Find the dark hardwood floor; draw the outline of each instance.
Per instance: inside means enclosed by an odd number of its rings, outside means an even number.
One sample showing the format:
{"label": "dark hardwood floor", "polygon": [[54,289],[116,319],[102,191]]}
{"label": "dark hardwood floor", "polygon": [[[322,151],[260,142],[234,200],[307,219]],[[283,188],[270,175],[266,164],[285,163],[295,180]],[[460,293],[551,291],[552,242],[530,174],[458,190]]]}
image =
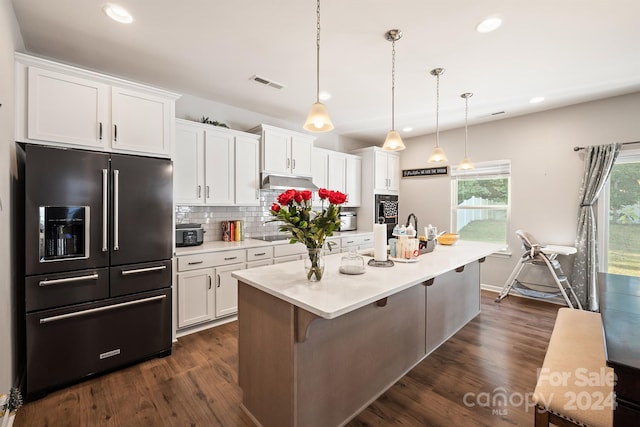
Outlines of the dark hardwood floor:
{"label": "dark hardwood floor", "polygon": [[[347,426],[533,426],[533,410],[530,395],[536,385],[537,368],[541,367],[559,305],[509,296],[499,304],[494,303],[495,294],[482,291],[482,313],[410,372],[350,422]],[[39,400],[27,404],[19,410],[14,426],[249,426],[253,425],[240,408],[241,392],[237,384],[237,321],[222,326],[183,337],[174,345],[172,356],[152,360],[57,391]]]}

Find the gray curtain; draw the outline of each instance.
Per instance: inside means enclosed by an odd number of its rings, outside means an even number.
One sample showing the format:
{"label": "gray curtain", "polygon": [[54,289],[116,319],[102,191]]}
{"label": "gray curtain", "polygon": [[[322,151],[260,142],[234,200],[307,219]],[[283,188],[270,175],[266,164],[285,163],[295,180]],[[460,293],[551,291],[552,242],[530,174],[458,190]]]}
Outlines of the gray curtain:
{"label": "gray curtain", "polygon": [[597,233],[597,226],[593,209],[593,205],[597,199],[609,176],[620,150],[621,144],[610,144],[612,145],[592,146],[585,148],[585,158],[583,179],[579,194],[579,208],[576,241],[577,253],[574,262],[571,280],[571,284],[583,307],[588,310],[598,311],[599,305],[596,285],[598,266]]}

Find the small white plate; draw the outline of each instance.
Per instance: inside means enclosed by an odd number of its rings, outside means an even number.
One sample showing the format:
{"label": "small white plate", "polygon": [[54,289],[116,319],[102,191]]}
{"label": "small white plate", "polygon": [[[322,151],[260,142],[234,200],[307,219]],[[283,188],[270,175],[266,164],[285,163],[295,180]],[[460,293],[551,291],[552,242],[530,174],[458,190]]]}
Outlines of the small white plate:
{"label": "small white plate", "polygon": [[404,263],[414,263],[419,261],[419,258],[413,258],[409,259],[403,258],[389,257],[389,259],[395,262]]}

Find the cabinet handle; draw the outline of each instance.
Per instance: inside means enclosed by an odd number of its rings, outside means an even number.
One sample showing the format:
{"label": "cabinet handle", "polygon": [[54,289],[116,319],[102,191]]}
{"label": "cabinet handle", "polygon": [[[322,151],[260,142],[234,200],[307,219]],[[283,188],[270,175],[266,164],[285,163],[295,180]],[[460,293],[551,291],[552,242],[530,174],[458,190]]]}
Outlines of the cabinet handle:
{"label": "cabinet handle", "polygon": [[108,237],[108,172],[107,168],[102,170],[103,178],[103,222],[102,237],[103,241],[102,246],[102,252],[108,252],[108,245],[107,241]]}
{"label": "cabinet handle", "polygon": [[217,286],[219,289],[221,285],[220,274],[217,274]]}
{"label": "cabinet handle", "polygon": [[194,265],[201,264],[203,263],[202,259],[201,261],[188,262],[188,265]]}
{"label": "cabinet handle", "polygon": [[99,140],[102,140],[103,136],[103,126],[102,122],[99,122]]}
{"label": "cabinet handle", "polygon": [[365,238],[364,241],[367,242],[371,240],[370,238]]}
{"label": "cabinet handle", "polygon": [[286,163],[286,168],[289,169],[290,165],[290,160],[291,159],[287,158]]}
{"label": "cabinet handle", "polygon": [[160,266],[137,269],[127,270],[120,271],[123,276],[133,274],[137,274],[141,273],[159,271],[163,270],[167,268],[166,265],[164,265]]}
{"label": "cabinet handle", "polygon": [[225,261],[237,259],[237,256],[232,256],[234,257],[225,257],[224,259]]}
{"label": "cabinet handle", "polygon": [[114,141],[117,141],[117,126],[118,125],[114,124]]}
{"label": "cabinet handle", "polygon": [[201,198],[201,185],[198,185],[197,188],[197,197],[198,199]]}
{"label": "cabinet handle", "polygon": [[142,299],[101,307],[85,310],[69,313],[61,315],[44,318],[40,319],[39,323],[43,324],[65,319],[87,315],[93,313],[111,310],[127,306],[135,305],[154,301],[164,299],[166,298],[166,295],[161,295]]}
{"label": "cabinet handle", "polygon": [[206,187],[206,198],[210,198],[210,187],[208,184]]}
{"label": "cabinet handle", "polygon": [[114,237],[114,251],[119,251],[119,170],[115,169],[113,170],[114,178],[114,200],[113,204],[114,212]]}
{"label": "cabinet handle", "polygon": [[212,287],[212,280],[210,275],[206,276],[208,277],[208,289],[210,290]]}
{"label": "cabinet handle", "polygon": [[463,272],[465,267],[464,265],[462,266],[461,266],[455,269],[456,272],[459,273]]}
{"label": "cabinet handle", "polygon": [[90,275],[82,276],[71,277],[58,279],[44,280],[39,282],[39,286],[42,287],[51,285],[68,283],[89,280],[98,280],[99,275],[96,273]]}
{"label": "cabinet handle", "polygon": [[345,243],[350,244],[355,243],[355,241],[348,241]]}
{"label": "cabinet handle", "polygon": [[266,255],[266,252],[261,252],[263,253],[255,253],[254,256],[261,256]]}
{"label": "cabinet handle", "polygon": [[293,159],[292,162],[292,170],[295,170],[295,159]]}

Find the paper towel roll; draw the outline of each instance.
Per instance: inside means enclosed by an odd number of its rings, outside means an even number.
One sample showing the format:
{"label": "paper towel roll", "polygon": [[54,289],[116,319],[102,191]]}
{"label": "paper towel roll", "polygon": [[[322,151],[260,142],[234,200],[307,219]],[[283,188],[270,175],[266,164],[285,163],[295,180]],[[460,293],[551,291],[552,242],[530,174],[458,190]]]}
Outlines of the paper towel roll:
{"label": "paper towel roll", "polygon": [[384,224],[373,224],[374,238],[374,257],[375,261],[387,261],[387,226]]}

